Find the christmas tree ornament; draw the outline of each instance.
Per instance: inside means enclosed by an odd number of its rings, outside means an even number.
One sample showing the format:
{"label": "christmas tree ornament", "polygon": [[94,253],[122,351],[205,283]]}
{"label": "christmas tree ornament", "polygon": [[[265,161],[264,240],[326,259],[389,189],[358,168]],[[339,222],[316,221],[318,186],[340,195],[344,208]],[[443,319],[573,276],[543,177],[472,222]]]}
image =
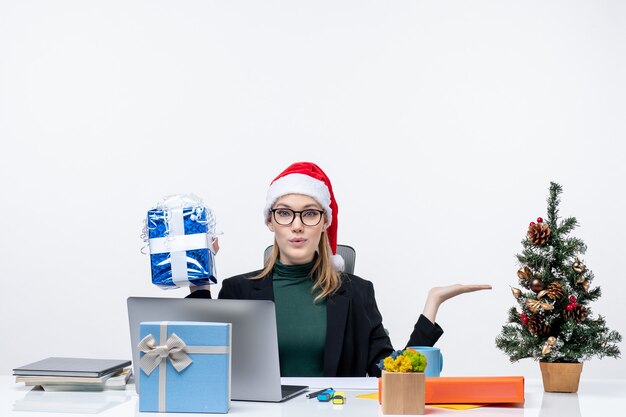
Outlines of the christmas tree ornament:
{"label": "christmas tree ornament", "polygon": [[525,266],[519,269],[518,268],[517,274],[520,281],[527,281],[531,278],[532,274],[532,272],[529,267]]}
{"label": "christmas tree ornament", "polygon": [[581,284],[581,285],[586,293],[587,291],[588,293],[590,285],[589,281],[585,279]]}
{"label": "christmas tree ornament", "polygon": [[588,316],[588,309],[582,305],[578,305],[574,312],[574,315],[577,321],[580,323],[586,320]]}
{"label": "christmas tree ornament", "polygon": [[[566,311],[570,312],[574,310],[578,305],[576,302],[576,301],[575,297],[571,296],[569,300],[571,301],[569,303],[566,307]],[[574,298],[573,300],[571,299]]]}
{"label": "christmas tree ornament", "polygon": [[586,269],[586,267],[576,256],[576,259],[574,263],[572,264],[572,268],[575,272],[580,273],[584,273]]}
{"label": "christmas tree ornament", "polygon": [[526,302],[526,306],[530,311],[534,313],[538,311],[540,307],[541,308],[545,310],[551,310],[555,307],[552,304],[539,301],[540,300],[527,299]]}
{"label": "christmas tree ornament", "polygon": [[550,327],[546,324],[541,316],[534,315],[529,318],[527,328],[532,335],[541,337],[547,335],[550,331]]}
{"label": "christmas tree ornament", "polygon": [[[548,285],[545,290],[545,295],[549,298],[554,301],[561,299],[564,295],[564,290],[562,284],[558,282],[553,282]],[[538,296],[537,298],[542,298]]]}
{"label": "christmas tree ornament", "polygon": [[524,326],[526,326],[528,322],[528,317],[525,313],[521,313],[520,316],[521,321]]}
{"label": "christmas tree ornament", "polygon": [[541,352],[544,356],[550,353],[551,351],[551,346],[550,346],[547,341],[543,346],[542,348],[542,352]]}
{"label": "christmas tree ornament", "polygon": [[538,217],[537,220],[538,223],[542,223],[543,222],[543,218],[542,217]]}
{"label": "christmas tree ornament", "polygon": [[531,281],[530,289],[534,292],[537,293],[545,289],[545,285],[541,279],[536,278]]}
{"label": "christmas tree ornament", "polygon": [[528,228],[527,235],[531,243],[537,246],[542,246],[546,245],[550,237],[551,231],[549,226],[545,223],[536,223],[538,224],[533,224]]}
{"label": "christmas tree ornament", "polygon": [[522,294],[521,290],[517,288],[511,287],[511,289],[512,293],[515,298],[520,298],[520,297]]}
{"label": "christmas tree ornament", "polygon": [[547,338],[546,342],[542,348],[542,355],[546,355],[550,353],[551,351],[552,345],[553,347],[556,343],[556,338],[553,336],[551,336]]}
{"label": "christmas tree ornament", "polygon": [[539,300],[527,299],[526,302],[526,306],[530,311],[534,313],[538,311],[539,308],[541,303]]}
{"label": "christmas tree ornament", "polygon": [[576,322],[580,323],[584,321],[588,316],[588,309],[581,305],[572,303],[567,305],[563,315],[567,319],[572,319],[576,320]]}

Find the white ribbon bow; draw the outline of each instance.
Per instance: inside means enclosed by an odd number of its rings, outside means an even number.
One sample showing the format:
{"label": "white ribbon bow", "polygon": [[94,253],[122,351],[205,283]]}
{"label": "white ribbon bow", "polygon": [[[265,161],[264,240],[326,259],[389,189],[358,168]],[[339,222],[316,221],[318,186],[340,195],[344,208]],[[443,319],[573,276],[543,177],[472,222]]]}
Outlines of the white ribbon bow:
{"label": "white ribbon bow", "polygon": [[158,345],[152,334],[149,334],[140,341],[138,347],[144,354],[140,360],[140,368],[149,376],[159,365],[162,361],[169,357],[170,361],[177,372],[181,372],[193,362],[188,353],[187,344],[173,332],[167,340],[165,345]]}

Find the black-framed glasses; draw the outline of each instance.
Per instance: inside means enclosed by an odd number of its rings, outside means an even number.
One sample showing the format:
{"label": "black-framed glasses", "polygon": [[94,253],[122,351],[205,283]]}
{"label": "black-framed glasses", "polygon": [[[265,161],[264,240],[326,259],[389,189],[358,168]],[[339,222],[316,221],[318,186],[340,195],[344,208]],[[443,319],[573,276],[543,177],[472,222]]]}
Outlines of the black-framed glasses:
{"label": "black-framed glasses", "polygon": [[302,223],[306,226],[315,226],[320,223],[324,213],[324,210],[312,209],[308,209],[300,211],[296,211],[286,208],[277,208],[270,210],[272,211],[275,222],[280,225],[291,225],[295,218],[296,214],[298,214]]}

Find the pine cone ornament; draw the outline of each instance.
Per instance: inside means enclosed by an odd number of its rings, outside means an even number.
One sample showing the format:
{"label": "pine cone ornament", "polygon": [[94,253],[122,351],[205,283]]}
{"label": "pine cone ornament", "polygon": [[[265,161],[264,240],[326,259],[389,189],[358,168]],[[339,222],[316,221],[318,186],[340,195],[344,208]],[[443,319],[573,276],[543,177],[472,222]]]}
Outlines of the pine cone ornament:
{"label": "pine cone ornament", "polygon": [[531,316],[528,320],[527,327],[528,331],[532,334],[539,337],[544,336],[549,334],[550,330],[550,326],[544,322],[542,316]]}
{"label": "pine cone ornament", "polygon": [[570,310],[571,309],[565,309],[563,314],[566,319],[574,319],[579,323],[583,321],[587,318],[588,314],[588,312],[587,308],[582,305],[576,305],[575,307]]}
{"label": "pine cone ornament", "polygon": [[527,235],[532,244],[539,246],[543,246],[547,243],[550,236],[550,230],[549,226],[545,223],[532,223],[528,229]]}
{"label": "pine cone ornament", "polygon": [[542,291],[537,294],[537,298],[541,298],[545,296],[549,298],[554,301],[561,299],[564,295],[564,290],[562,284],[558,283],[559,282],[555,282],[548,285],[545,290]]}

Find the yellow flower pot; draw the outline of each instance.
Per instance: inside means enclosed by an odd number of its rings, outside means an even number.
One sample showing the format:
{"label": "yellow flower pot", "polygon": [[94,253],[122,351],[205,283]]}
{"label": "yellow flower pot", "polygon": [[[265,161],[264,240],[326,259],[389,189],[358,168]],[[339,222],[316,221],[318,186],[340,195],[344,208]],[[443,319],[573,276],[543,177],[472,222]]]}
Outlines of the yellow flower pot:
{"label": "yellow flower pot", "polygon": [[407,373],[382,371],[382,392],[381,405],[383,414],[388,414],[421,415],[425,414],[425,374],[422,372],[413,372]]}

